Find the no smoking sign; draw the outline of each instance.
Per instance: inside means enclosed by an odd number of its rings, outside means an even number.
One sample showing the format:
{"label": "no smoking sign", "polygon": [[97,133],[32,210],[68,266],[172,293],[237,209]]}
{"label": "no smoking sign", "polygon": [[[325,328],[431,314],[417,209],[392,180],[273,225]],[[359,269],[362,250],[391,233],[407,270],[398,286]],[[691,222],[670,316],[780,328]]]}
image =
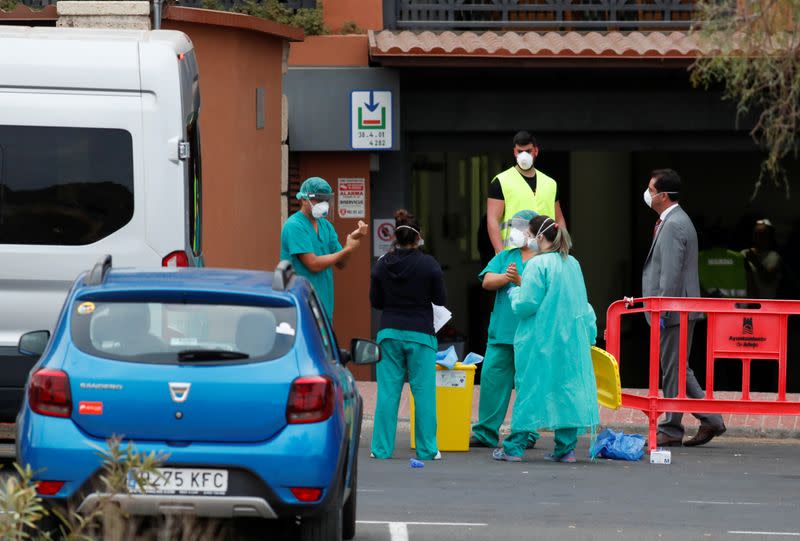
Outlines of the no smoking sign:
{"label": "no smoking sign", "polygon": [[373,256],[378,258],[383,256],[391,249],[395,234],[395,223],[393,219],[373,219]]}
{"label": "no smoking sign", "polygon": [[389,224],[382,224],[378,230],[378,236],[381,241],[387,242],[391,242],[394,236],[394,231],[395,229],[393,225]]}

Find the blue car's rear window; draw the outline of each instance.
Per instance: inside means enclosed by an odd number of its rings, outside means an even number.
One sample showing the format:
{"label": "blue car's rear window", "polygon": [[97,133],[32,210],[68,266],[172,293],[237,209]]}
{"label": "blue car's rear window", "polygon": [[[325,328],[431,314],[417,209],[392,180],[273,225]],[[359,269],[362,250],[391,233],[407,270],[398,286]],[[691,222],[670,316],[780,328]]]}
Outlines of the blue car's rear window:
{"label": "blue car's rear window", "polygon": [[109,302],[75,301],[72,308],[71,321],[72,340],[80,350],[95,356],[124,361],[167,364],[194,363],[240,363],[275,359],[287,354],[294,344],[297,314],[294,306],[269,307],[248,305],[152,302]]}

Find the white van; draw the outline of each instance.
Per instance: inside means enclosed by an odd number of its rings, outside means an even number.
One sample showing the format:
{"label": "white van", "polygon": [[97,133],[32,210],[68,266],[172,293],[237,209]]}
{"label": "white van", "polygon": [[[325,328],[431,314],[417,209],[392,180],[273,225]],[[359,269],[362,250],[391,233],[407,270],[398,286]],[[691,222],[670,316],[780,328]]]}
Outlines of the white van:
{"label": "white van", "polygon": [[201,235],[201,176],[198,119],[200,101],[197,64],[191,41],[181,32],[159,30],[151,31],[0,27],[0,422],[14,420],[32,361],[17,354],[18,340],[25,331],[52,329],[70,284],[80,272],[91,268],[102,255],[111,253],[115,266],[202,266]]}

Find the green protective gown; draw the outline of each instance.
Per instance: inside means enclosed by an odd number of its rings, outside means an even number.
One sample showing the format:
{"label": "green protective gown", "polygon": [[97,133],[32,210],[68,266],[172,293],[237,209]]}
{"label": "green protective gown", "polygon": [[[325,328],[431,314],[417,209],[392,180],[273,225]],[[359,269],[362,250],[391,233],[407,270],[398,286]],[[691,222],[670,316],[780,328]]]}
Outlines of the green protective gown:
{"label": "green protective gown", "polygon": [[381,347],[382,359],[377,365],[377,394],[371,452],[377,459],[390,459],[394,450],[398,411],[404,381],[407,375],[415,405],[415,437],[417,457],[421,460],[432,460],[438,452],[436,406],[436,357],[437,341],[435,336],[418,332],[393,329],[383,329],[378,333],[377,340]]}
{"label": "green protective gown", "polygon": [[594,344],[597,332],[595,314],[588,302],[584,279],[578,262],[571,256],[565,258],[555,252],[535,256],[528,264],[522,276],[522,285],[512,289],[509,294],[513,311],[520,319],[514,341],[516,368],[515,384],[518,391],[512,413],[511,434],[504,442],[504,449],[507,455],[521,456],[529,434],[537,429],[550,429],[556,431],[556,456],[560,456],[574,448],[579,430],[594,430],[599,424],[596,382],[589,348]]}
{"label": "green protective gown", "polygon": [[[488,335],[488,343],[481,373],[478,421],[472,428],[473,435],[485,445],[495,448],[499,441],[499,429],[505,419],[514,383],[515,372],[513,343],[518,321],[517,316],[513,314],[508,293],[511,287],[506,286],[496,291],[494,308],[490,320]],[[521,249],[515,248],[498,253],[479,275],[479,280],[483,280],[487,273],[504,274],[511,263],[515,263],[520,274],[528,262],[523,262]],[[531,443],[535,442],[539,435],[534,431],[530,436]]]}
{"label": "green protective gown", "polygon": [[333,267],[315,273],[308,269],[301,261],[298,256],[304,253],[312,253],[318,256],[330,255],[339,252],[342,248],[333,225],[327,220],[323,218],[317,220],[318,232],[314,227],[309,218],[302,212],[297,212],[288,218],[281,231],[281,260],[289,260],[298,274],[308,279],[314,287],[329,318],[333,317],[334,300],[333,277]]}

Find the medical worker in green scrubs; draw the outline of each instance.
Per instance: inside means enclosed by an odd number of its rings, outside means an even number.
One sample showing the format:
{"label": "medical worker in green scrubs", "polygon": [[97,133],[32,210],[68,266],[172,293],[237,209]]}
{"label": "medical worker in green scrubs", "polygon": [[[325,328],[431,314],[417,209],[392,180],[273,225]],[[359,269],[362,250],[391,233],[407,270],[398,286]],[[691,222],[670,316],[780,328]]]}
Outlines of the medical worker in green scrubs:
{"label": "medical worker in green scrubs", "polygon": [[301,201],[301,209],[288,218],[283,227],[281,234],[281,260],[290,260],[297,274],[308,279],[313,286],[329,318],[333,317],[334,300],[333,279],[333,265],[340,269],[345,267],[350,256],[360,245],[360,239],[367,233],[367,225],[359,220],[359,229],[348,235],[344,248],[340,243],[333,225],[326,219],[332,194],[331,186],[321,177],[311,177],[304,181],[296,197]]}
{"label": "medical worker in green scrubs", "polygon": [[[479,275],[484,289],[497,292],[489,326],[487,347],[481,373],[478,421],[472,428],[471,447],[497,447],[499,440],[499,429],[505,418],[514,384],[515,371],[514,358],[514,338],[517,328],[518,319],[511,309],[511,303],[508,293],[512,285],[511,275],[521,275],[528,261],[534,256],[534,252],[528,248],[526,234],[529,229],[529,221],[538,215],[530,210],[522,210],[514,215],[510,223],[509,241],[513,248],[499,252]],[[527,446],[532,449],[539,435],[534,431],[530,436]]]}
{"label": "medical worker in green scrubs", "polygon": [[418,221],[406,210],[398,210],[395,215],[395,247],[377,262],[371,274],[370,298],[372,307],[382,311],[377,340],[381,347],[382,359],[377,365],[377,396],[371,452],[372,458],[383,459],[391,458],[394,450],[398,411],[404,381],[407,376],[415,403],[415,436],[417,457],[422,460],[441,459],[437,441],[436,395],[436,361],[437,341],[434,330],[432,304],[445,305],[446,294],[441,267],[433,257],[418,250],[423,243]]}

